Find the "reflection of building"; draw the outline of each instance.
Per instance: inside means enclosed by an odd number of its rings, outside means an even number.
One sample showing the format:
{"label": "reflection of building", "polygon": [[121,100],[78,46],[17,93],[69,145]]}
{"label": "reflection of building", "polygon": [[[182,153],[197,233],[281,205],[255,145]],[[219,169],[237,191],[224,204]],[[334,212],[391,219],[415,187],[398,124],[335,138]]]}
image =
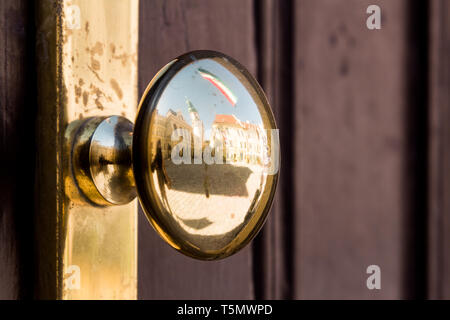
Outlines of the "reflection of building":
{"label": "reflection of building", "polygon": [[202,145],[204,138],[204,128],[202,120],[201,120],[197,111],[193,105],[190,100],[186,99],[186,103],[188,106],[188,111],[190,115],[192,125],[193,135],[193,139],[199,141]]}
{"label": "reflection of building", "polygon": [[[161,144],[162,152],[164,158],[169,158],[173,147],[178,141],[171,142],[171,137],[174,130],[179,129],[184,129],[188,130],[189,134],[192,135],[192,128],[185,120],[180,110],[176,112],[171,109],[170,108],[165,116],[155,113],[155,119],[153,128],[152,133],[153,137],[155,137],[154,141],[161,140]],[[153,154],[156,154],[156,143],[150,147],[154,148],[153,149]]]}
{"label": "reflection of building", "polygon": [[261,158],[263,153],[263,149],[266,145],[265,140],[265,136],[264,131],[260,129],[260,127],[254,124],[248,122],[244,122],[244,133],[246,136],[246,161],[252,163],[261,163]]}
{"label": "reflection of building", "polygon": [[[191,119],[192,129],[192,155],[196,157],[200,162],[202,158],[202,153],[204,145],[204,126],[202,121],[196,109],[189,99],[186,98],[186,103],[188,106],[188,111]],[[195,152],[195,147],[197,149]]]}
{"label": "reflection of building", "polygon": [[265,145],[265,133],[260,126],[246,122],[240,121],[236,116],[231,115],[220,114],[216,116],[212,125],[211,136],[211,147],[215,148],[219,146],[223,146],[223,150],[224,160],[228,162],[232,162],[236,161],[257,164],[263,164]]}

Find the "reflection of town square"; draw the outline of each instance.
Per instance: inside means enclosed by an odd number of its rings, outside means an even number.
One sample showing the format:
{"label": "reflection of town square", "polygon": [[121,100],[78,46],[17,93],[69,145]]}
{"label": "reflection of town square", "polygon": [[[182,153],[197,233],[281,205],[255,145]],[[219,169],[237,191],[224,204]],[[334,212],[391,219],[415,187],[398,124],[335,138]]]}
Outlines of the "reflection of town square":
{"label": "reflection of town square", "polygon": [[258,196],[262,186],[262,172],[261,167],[257,166],[233,164],[214,164],[210,165],[202,164],[187,164],[175,165],[169,160],[164,162],[170,182],[170,189],[166,188],[166,192],[168,203],[172,212],[190,234],[205,235],[223,234],[242,224],[255,196]]}
{"label": "reflection of town square", "polygon": [[[180,134],[174,140],[174,134],[182,130],[183,132],[183,139],[187,139],[192,153],[196,146],[204,149],[207,145],[213,150],[221,150],[223,154],[223,161],[228,163],[245,161],[250,164],[263,164],[268,155],[267,138],[265,130],[259,125],[241,121],[237,117],[232,114],[216,114],[211,128],[206,134],[203,122],[200,118],[199,113],[190,101],[186,99],[187,109],[191,119],[184,119],[182,112],[169,109],[165,116],[156,112],[152,131],[153,141],[160,141],[161,153],[165,159],[170,158],[172,150],[180,141]],[[154,143],[151,147],[154,155],[157,151],[156,148],[158,144]]]}
{"label": "reflection of town square", "polygon": [[[176,221],[191,236],[224,235],[243,224],[244,220],[254,201],[259,197],[264,185],[266,177],[263,173],[268,155],[267,137],[262,125],[241,121],[233,114],[215,114],[209,128],[205,128],[198,112],[190,100],[186,99],[186,108],[190,118],[186,120],[181,110],[177,111],[170,109],[163,115],[155,112],[152,133],[154,144],[150,147],[155,157],[155,168],[161,168],[153,178],[161,197]],[[214,162],[206,162],[202,155],[205,150],[212,151]],[[197,155],[200,150],[200,163],[194,163],[193,158]],[[225,244],[228,239],[221,239]]]}

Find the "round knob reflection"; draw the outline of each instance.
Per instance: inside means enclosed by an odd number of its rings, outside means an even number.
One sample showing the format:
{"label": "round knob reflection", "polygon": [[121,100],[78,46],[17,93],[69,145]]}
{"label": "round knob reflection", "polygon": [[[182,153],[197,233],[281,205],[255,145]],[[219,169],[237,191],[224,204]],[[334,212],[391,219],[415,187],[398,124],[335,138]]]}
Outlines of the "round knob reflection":
{"label": "round knob reflection", "polygon": [[243,247],[257,234],[264,222],[271,205],[277,182],[279,161],[279,144],[275,121],[265,95],[253,77],[235,60],[220,53],[209,51],[195,51],[181,56],[164,67],[150,83],[141,101],[133,135],[133,170],[137,189],[142,206],[150,222],[158,233],[177,250],[192,257],[209,260],[229,256]]}

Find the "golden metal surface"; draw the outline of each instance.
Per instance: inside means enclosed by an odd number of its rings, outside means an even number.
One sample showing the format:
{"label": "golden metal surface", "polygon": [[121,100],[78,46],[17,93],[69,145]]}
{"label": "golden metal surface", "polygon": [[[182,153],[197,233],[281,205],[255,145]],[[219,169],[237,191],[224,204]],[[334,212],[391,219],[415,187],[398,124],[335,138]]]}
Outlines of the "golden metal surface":
{"label": "golden metal surface", "polygon": [[235,253],[251,241],[263,225],[271,205],[277,181],[280,156],[279,151],[278,131],[267,99],[256,81],[238,62],[220,53],[211,51],[195,51],[184,54],[162,68],[151,82],[142,97],[134,131],[132,122],[122,116],[94,117],[74,123],[73,136],[67,140],[72,142],[73,171],[76,181],[83,193],[77,197],[84,196],[93,203],[103,206],[127,203],[136,197],[136,189],[140,196],[140,200],[150,222],[161,236],[173,247],[190,257],[207,260],[221,259]]}
{"label": "golden metal surface", "polygon": [[111,116],[107,117],[92,117],[83,122],[75,135],[72,146],[72,158],[74,177],[83,194],[91,201],[98,205],[117,205],[126,204],[136,198],[136,191],[132,168],[131,148],[132,144],[133,123],[129,120],[121,116]]}
{"label": "golden metal surface", "polygon": [[182,55],[163,68],[151,82],[141,100],[134,130],[132,151],[134,176],[140,201],[150,222],[158,233],[174,248],[191,257],[207,260],[220,259],[235,253],[251,241],[263,225],[272,202],[278,178],[279,152],[278,132],[270,107],[264,94],[254,78],[235,60],[220,53],[209,51],[196,51]]}
{"label": "golden metal surface", "polygon": [[38,94],[39,106],[38,133],[39,148],[38,163],[38,177],[39,189],[36,222],[36,243],[38,255],[36,297],[52,299],[135,299],[137,295],[137,209],[136,200],[125,205],[109,206],[95,204],[84,196],[75,182],[71,158],[78,132],[85,119],[94,116],[107,116],[117,114],[132,120],[136,115],[137,82],[138,0],[74,0],[70,1],[40,0],[38,6],[38,28],[37,39],[39,90]]}

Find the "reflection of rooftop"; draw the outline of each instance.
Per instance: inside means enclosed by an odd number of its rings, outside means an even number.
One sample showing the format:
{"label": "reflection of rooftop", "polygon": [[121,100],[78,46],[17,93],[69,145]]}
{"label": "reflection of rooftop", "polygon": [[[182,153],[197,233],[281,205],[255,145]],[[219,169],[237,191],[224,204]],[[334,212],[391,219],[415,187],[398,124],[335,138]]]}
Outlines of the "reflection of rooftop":
{"label": "reflection of rooftop", "polygon": [[252,129],[256,130],[259,128],[258,125],[250,123],[251,122],[244,122],[240,120],[233,114],[217,114],[215,117],[213,124],[228,124],[237,125],[247,130]]}
{"label": "reflection of rooftop", "polygon": [[181,112],[182,111],[175,111],[171,109],[170,108],[167,112],[166,117],[169,117],[171,115],[175,117],[177,117],[181,119],[182,120],[184,120],[183,116]]}
{"label": "reflection of rooftop", "polygon": [[214,123],[216,123],[233,124],[240,125],[241,121],[232,114],[231,115],[223,114],[218,114],[215,116]]}
{"label": "reflection of rooftop", "polygon": [[178,114],[174,111],[175,110],[169,109],[167,113],[167,115],[171,114],[175,116]]}
{"label": "reflection of rooftop", "polygon": [[188,112],[191,113],[191,112],[193,113],[197,113],[197,111],[193,104],[192,103],[189,99],[186,99],[186,103],[188,106]]}

